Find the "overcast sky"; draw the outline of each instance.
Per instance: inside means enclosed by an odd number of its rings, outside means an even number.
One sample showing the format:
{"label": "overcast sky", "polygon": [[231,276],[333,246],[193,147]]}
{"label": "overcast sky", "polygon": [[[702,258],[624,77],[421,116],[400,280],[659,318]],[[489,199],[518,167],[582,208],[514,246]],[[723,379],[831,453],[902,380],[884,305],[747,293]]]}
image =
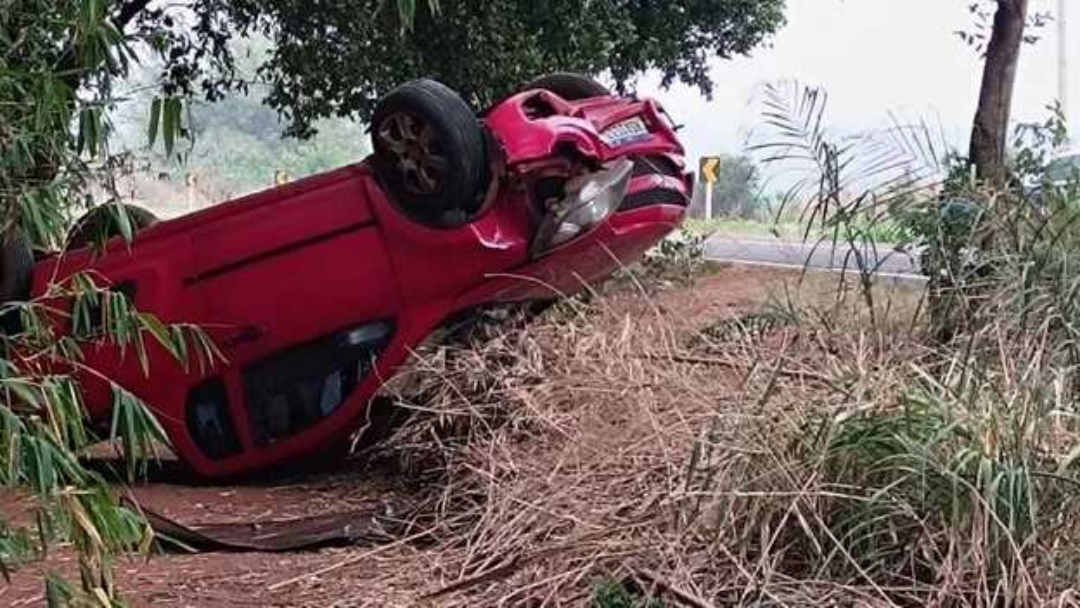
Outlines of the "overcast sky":
{"label": "overcast sky", "polygon": [[[842,130],[855,130],[885,125],[889,110],[908,118],[924,118],[940,125],[959,146],[965,144],[976,102],[980,75],[979,56],[956,36],[956,30],[972,28],[972,18],[967,9],[970,0],[788,0],[787,25],[771,42],[748,57],[714,63],[712,73],[717,89],[711,102],[701,97],[697,90],[678,85],[667,91],[657,91],[655,79],[645,79],[638,92],[658,97],[677,120],[688,126],[682,134],[692,156],[739,152],[744,146],[748,129],[758,122],[760,109],[755,102],[764,83],[788,79],[825,87],[830,96],[829,123]],[[1041,42],[1024,48],[1013,116],[1018,121],[1044,120],[1049,114],[1044,108],[1057,97],[1055,24],[1040,30]],[[1066,0],[1077,5],[1071,16],[1073,72],[1078,72],[1072,90],[1080,78],[1080,0]],[[1056,6],[1054,0],[1032,0],[1032,10],[1051,10]]]}

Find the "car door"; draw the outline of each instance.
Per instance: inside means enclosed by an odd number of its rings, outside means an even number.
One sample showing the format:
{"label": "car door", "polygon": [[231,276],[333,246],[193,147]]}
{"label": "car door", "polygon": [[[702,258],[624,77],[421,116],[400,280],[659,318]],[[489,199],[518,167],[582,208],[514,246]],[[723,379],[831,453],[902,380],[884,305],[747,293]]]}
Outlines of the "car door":
{"label": "car door", "polygon": [[279,459],[281,450],[297,452],[329,435],[328,426],[348,424],[365,404],[352,403],[373,362],[392,339],[401,300],[382,238],[367,199],[366,173],[348,168],[235,202],[193,233],[195,272],[187,281],[202,303],[202,325],[213,336],[228,361],[220,371],[191,390],[187,406],[187,427],[205,462],[201,468],[243,469]]}

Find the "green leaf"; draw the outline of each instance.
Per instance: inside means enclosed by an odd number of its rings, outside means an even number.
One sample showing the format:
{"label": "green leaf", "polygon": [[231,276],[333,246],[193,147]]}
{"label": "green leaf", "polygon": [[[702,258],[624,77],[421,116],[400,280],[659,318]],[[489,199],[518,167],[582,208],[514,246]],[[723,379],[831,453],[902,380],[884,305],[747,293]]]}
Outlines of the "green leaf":
{"label": "green leaf", "polygon": [[142,330],[149,332],[156,342],[166,349],[175,358],[182,363],[184,363],[180,348],[177,344],[178,341],[174,339],[169,330],[155,315],[139,312],[137,315]]}
{"label": "green leaf", "polygon": [[398,13],[401,25],[404,30],[412,30],[413,20],[415,16],[415,0],[397,0]]}
{"label": "green leaf", "polygon": [[69,583],[50,574],[45,576],[45,596],[48,608],[66,608],[71,605],[74,598],[74,592]]}
{"label": "green leaf", "polygon": [[131,243],[134,237],[135,231],[133,223],[125,205],[121,204],[112,205],[112,212],[122,237],[126,243]]}
{"label": "green leaf", "polygon": [[113,400],[113,414],[110,433],[110,439],[115,442],[119,439],[124,455],[129,479],[134,479],[137,469],[145,466],[146,459],[156,455],[154,447],[155,442],[165,445],[169,444],[168,438],[163,428],[140,399],[119,385],[112,384]]}
{"label": "green leaf", "polygon": [[162,123],[163,123],[162,132],[164,142],[165,152],[166,156],[171,156],[174,152],[176,137],[179,131],[181,118],[180,111],[181,109],[179,100],[174,97],[169,97],[164,101]]}
{"label": "green leaf", "polygon": [[44,409],[44,405],[42,401],[42,396],[39,387],[25,378],[8,378],[0,382],[0,386],[13,393],[16,399],[28,405],[35,410],[40,410]]}
{"label": "green leaf", "polygon": [[154,97],[151,103],[148,133],[148,143],[151,148],[154,146],[159,132],[162,112],[162,99],[159,97]]}

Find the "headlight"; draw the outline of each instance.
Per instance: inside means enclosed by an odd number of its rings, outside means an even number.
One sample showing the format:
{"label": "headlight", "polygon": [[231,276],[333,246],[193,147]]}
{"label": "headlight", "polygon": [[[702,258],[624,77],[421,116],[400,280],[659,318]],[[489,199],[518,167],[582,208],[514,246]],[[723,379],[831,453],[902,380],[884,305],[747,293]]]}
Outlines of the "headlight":
{"label": "headlight", "polygon": [[632,174],[633,162],[623,159],[606,166],[604,170],[574,178],[566,183],[566,197],[552,207],[542,222],[532,246],[532,255],[536,256],[587,232],[604,220],[618,209],[627,192]]}

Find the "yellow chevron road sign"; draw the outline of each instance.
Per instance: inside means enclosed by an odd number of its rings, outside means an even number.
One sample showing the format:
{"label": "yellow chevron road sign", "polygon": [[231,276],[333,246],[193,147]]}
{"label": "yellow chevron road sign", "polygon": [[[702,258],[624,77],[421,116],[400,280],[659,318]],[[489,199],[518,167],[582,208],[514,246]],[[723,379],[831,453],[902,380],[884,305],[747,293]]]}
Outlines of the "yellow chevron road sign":
{"label": "yellow chevron road sign", "polygon": [[719,180],[719,171],[721,164],[721,158],[713,156],[715,157],[703,157],[701,161],[701,173],[705,182],[711,185],[717,183]]}
{"label": "yellow chevron road sign", "polygon": [[713,195],[714,185],[719,181],[721,164],[721,158],[717,156],[701,157],[700,171],[704,184],[704,213],[705,219],[712,219],[713,215]]}

